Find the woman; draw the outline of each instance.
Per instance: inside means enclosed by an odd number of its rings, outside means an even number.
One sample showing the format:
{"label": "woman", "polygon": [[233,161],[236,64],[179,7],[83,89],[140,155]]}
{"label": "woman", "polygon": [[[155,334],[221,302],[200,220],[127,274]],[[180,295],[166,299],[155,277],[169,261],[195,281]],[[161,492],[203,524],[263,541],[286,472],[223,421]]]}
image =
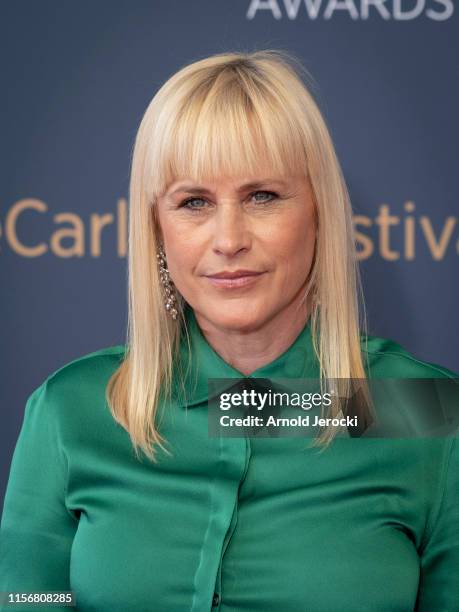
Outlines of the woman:
{"label": "woman", "polygon": [[459,610],[459,455],[455,438],[412,440],[338,437],[329,427],[309,446],[304,439],[208,436],[208,380],[215,378],[353,378],[454,378],[453,371],[417,359],[393,341],[365,335],[358,313],[359,282],[355,263],[351,205],[326,125],[291,56],[270,50],[216,55],[184,67],[163,85],[151,102],[140,125],[133,155],[130,195],[129,274],[129,320],[127,345],[102,349],[69,363],[48,377],[30,396],[11,468],[2,521],[0,591],[74,591],[78,610],[229,611],[447,611]]}

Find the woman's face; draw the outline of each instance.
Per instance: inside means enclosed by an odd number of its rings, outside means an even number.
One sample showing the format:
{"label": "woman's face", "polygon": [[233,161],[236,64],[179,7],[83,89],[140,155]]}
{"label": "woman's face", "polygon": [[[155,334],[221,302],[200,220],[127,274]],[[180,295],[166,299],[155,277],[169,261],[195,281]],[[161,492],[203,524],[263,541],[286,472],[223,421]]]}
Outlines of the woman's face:
{"label": "woman's face", "polygon": [[[316,236],[316,220],[313,200],[309,181],[303,177],[269,178],[263,175],[232,178],[223,177],[216,183],[198,184],[188,179],[176,180],[159,199],[157,211],[161,238],[164,245],[170,276],[177,289],[197,314],[219,328],[250,331],[259,328],[295,302],[300,303],[313,260]],[[229,280],[213,279],[216,274],[242,271],[257,272],[255,276]]]}

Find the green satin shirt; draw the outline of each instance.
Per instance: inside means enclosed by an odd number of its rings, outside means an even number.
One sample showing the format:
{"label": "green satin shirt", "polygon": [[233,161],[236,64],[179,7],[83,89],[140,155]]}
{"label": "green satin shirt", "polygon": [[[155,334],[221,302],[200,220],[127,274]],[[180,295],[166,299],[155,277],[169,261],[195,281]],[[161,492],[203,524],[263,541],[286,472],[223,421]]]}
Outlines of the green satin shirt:
{"label": "green satin shirt", "polygon": [[[0,530],[0,591],[30,592],[71,590],[75,593],[77,609],[86,612],[206,612],[360,612],[454,612],[459,610],[459,450],[456,438],[405,440],[338,438],[323,453],[305,445],[305,438],[209,438],[207,410],[208,378],[243,377],[212,349],[200,330],[192,310],[186,310],[197,383],[185,405],[177,401],[165,406],[160,431],[169,442],[170,456],[158,449],[158,463],[136,461],[127,432],[113,420],[104,398],[106,383],[124,355],[124,345],[101,349],[71,362],[50,375],[29,397],[10,472]],[[456,377],[450,370],[418,360],[392,340],[368,337],[369,377]],[[309,321],[289,349],[270,363],[253,372],[250,377],[281,378],[318,377],[318,365],[313,356]]]}

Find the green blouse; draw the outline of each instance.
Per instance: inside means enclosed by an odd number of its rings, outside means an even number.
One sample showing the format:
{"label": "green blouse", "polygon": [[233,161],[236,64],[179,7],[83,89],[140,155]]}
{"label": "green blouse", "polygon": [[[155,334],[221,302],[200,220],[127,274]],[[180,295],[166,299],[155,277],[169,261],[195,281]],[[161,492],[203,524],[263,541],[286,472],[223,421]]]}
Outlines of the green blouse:
{"label": "green blouse", "polygon": [[[111,416],[104,397],[106,384],[123,357],[125,345],[105,348],[70,362],[52,374],[30,395],[12,461],[0,530],[0,592],[74,591],[78,611],[231,612],[359,612],[454,612],[459,610],[459,450],[456,438],[414,439],[337,438],[322,454],[303,438],[209,437],[207,409],[208,378],[239,378],[244,376],[221,358],[206,341],[190,308],[186,311],[197,386],[190,385],[186,405],[177,400],[164,407],[160,431],[169,443],[170,455],[158,449],[158,464],[135,458],[128,434]],[[367,345],[370,377],[452,378],[458,375],[445,368],[416,359],[394,341],[370,336]],[[252,373],[250,377],[277,378],[318,377],[318,365],[313,355],[309,321],[288,350],[271,362]],[[182,341],[181,354],[186,356],[186,344]]]}

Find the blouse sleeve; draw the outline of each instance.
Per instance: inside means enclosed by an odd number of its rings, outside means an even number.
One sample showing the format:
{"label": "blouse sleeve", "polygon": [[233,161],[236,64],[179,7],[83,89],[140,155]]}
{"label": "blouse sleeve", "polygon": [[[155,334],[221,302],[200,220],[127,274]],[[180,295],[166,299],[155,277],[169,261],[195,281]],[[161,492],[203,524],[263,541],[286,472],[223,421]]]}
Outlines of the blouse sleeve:
{"label": "blouse sleeve", "polygon": [[421,567],[420,584],[416,612],[448,612],[459,611],[459,453],[458,438],[454,437],[449,445],[449,451],[445,464],[443,491],[435,522],[431,530],[421,556]]}
{"label": "blouse sleeve", "polygon": [[[27,401],[22,426],[13,455],[5,497],[0,530],[0,592],[20,592],[69,591],[69,570],[71,545],[78,523],[78,519],[67,510],[65,503],[66,481],[66,460],[61,449],[57,413],[58,403],[47,380],[31,394]],[[0,603],[0,610],[30,609],[30,606],[5,606]],[[52,610],[68,610],[68,607],[53,605]]]}

